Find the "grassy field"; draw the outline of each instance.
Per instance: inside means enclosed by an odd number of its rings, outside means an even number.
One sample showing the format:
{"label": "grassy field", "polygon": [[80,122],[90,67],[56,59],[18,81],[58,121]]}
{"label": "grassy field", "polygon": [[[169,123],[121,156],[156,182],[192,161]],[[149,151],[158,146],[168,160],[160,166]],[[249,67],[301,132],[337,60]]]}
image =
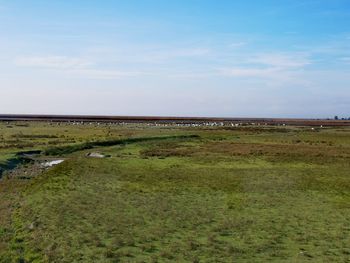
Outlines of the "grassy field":
{"label": "grassy field", "polygon": [[[326,128],[313,130],[307,127],[272,127],[252,126],[232,128],[224,127],[209,128],[155,127],[144,125],[111,126],[105,125],[80,125],[48,123],[0,123],[0,166],[20,151],[31,150],[44,150],[42,158],[64,158],[64,162],[50,169],[37,171],[28,164],[18,168],[13,173],[5,172],[0,183],[0,262],[350,262],[350,128]],[[93,151],[105,154],[109,158],[87,158],[86,154]],[[23,180],[22,174],[28,175]]]}

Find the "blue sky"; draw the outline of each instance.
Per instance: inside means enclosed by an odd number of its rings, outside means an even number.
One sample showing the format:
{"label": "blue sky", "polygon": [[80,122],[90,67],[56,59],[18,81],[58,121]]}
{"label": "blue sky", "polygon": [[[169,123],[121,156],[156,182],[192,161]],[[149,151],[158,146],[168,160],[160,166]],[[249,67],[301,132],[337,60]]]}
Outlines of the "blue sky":
{"label": "blue sky", "polygon": [[261,117],[307,117],[311,118],[339,116],[350,117],[350,2],[346,0],[301,0],[297,1],[247,0],[243,1],[221,0],[48,0],[0,0],[0,113],[9,113],[147,115]]}

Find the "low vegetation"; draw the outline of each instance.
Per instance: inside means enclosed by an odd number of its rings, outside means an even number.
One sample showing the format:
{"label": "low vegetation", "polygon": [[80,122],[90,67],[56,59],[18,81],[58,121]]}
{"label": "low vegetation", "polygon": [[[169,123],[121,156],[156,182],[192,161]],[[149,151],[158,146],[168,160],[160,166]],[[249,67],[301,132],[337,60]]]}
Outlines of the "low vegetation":
{"label": "low vegetation", "polygon": [[[46,155],[58,155],[64,158],[64,162],[41,173],[30,173],[27,179],[9,174],[0,181],[0,262],[346,262],[350,260],[350,128],[327,128],[316,130],[305,127],[267,127],[211,128],[151,127],[145,125],[76,127],[63,124],[56,126],[45,123],[31,123],[26,126],[11,125],[11,129],[0,123],[0,130],[4,139],[12,138],[12,134],[43,134],[51,136],[35,136],[30,138],[36,145],[35,150],[43,150]],[[3,159],[10,158],[23,149],[13,146],[0,149]],[[74,144],[64,143],[58,147],[51,147],[49,142],[61,137],[62,132],[67,140],[75,140]],[[92,147],[110,158],[86,158],[87,154]],[[31,164],[26,164],[12,173],[28,173]]]}
{"label": "low vegetation", "polygon": [[171,139],[176,139],[197,138],[200,136],[196,135],[183,135],[181,136],[173,136],[151,137],[141,137],[112,140],[98,141],[89,142],[78,144],[59,147],[51,148],[47,149],[45,152],[46,155],[59,155],[70,154],[79,151],[90,149],[97,147],[102,147],[118,145],[126,145],[132,143],[152,141],[157,140],[155,141],[159,141]]}

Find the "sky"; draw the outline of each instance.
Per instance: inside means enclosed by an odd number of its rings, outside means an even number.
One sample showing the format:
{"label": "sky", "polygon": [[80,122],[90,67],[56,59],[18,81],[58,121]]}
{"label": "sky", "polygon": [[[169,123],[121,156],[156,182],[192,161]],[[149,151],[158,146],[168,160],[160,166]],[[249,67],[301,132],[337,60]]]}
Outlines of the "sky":
{"label": "sky", "polygon": [[350,1],[344,0],[184,0],[0,0],[0,114],[67,114],[183,116],[325,118],[335,116],[350,117]]}

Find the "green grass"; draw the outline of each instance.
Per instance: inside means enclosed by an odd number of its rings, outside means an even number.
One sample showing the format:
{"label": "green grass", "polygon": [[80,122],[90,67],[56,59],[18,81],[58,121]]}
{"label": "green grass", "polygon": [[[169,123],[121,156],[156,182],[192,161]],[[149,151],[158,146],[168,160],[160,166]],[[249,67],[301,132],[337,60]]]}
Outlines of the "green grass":
{"label": "green grass", "polygon": [[199,138],[199,136],[197,135],[183,135],[181,136],[173,136],[151,137],[140,137],[121,139],[114,139],[110,140],[98,141],[88,142],[79,144],[50,148],[46,150],[45,149],[45,154],[48,155],[59,155],[70,154],[75,152],[89,149],[93,149],[95,147],[103,147],[117,145],[124,145],[132,143],[152,141],[156,140],[157,141],[173,139],[182,139]]}
{"label": "green grass", "polygon": [[[0,229],[0,239],[6,240],[7,246],[0,244],[0,262],[128,262],[348,262],[350,258],[350,161],[350,129],[325,129],[314,133],[307,128],[275,128],[207,129],[154,128],[142,126],[116,127],[113,133],[122,135],[117,144],[114,138],[103,137],[103,141],[111,143],[96,144],[94,133],[104,134],[108,127],[91,128],[94,132],[85,131],[85,138],[94,138],[92,146],[88,141],[71,147],[62,146],[60,154],[67,158],[65,162],[24,183],[9,179],[0,183],[12,186],[7,188],[8,205],[14,208],[6,214],[12,219],[5,221]],[[100,159],[84,157],[91,147],[112,157]]]}

